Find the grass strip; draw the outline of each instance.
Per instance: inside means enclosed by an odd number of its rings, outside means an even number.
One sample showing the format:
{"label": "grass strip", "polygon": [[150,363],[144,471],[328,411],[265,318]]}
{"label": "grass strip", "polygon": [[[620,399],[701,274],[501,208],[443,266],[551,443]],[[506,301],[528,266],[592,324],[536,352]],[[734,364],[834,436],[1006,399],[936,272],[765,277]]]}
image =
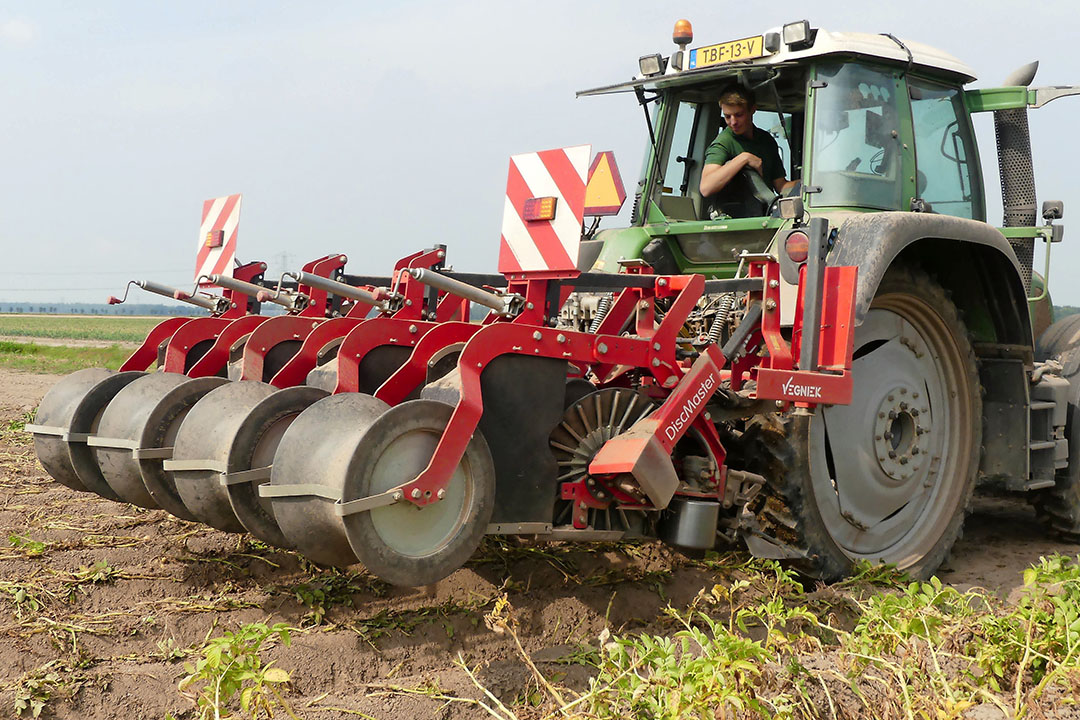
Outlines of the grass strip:
{"label": "grass strip", "polygon": [[130,349],[114,345],[107,347],[76,347],[39,345],[33,342],[27,343],[0,341],[0,367],[22,371],[60,375],[91,367],[104,367],[116,370],[131,353]]}
{"label": "grass strip", "polygon": [[94,340],[110,342],[141,342],[146,336],[150,329],[159,323],[164,317],[63,316],[35,315],[0,315],[0,335],[33,338]]}

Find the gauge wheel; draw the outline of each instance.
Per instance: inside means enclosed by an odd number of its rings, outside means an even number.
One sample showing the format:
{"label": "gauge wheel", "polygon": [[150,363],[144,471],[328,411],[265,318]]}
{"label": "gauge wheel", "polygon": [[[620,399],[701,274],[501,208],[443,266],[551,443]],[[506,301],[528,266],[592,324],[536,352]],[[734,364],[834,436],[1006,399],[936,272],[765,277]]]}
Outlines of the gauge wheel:
{"label": "gauge wheel", "polygon": [[762,497],[759,518],[767,532],[770,527],[803,557],[795,563],[810,575],[829,581],[846,575],[856,561],[893,565],[915,578],[927,579],[944,562],[961,533],[977,473],[982,431],[982,402],[974,352],[958,310],[939,283],[921,271],[899,266],[888,270],[861,325],[856,330],[852,372],[854,382],[852,404],[819,408],[813,416],[792,416],[785,431],[793,452],[788,470]]}
{"label": "gauge wheel", "polygon": [[[405,501],[346,516],[344,520],[349,542],[358,559],[372,573],[387,582],[401,586],[422,586],[436,582],[463,566],[479,545],[493,512],[495,491],[495,469],[487,443],[477,428],[439,501],[420,507]],[[421,398],[393,407],[375,421],[358,446],[345,473],[343,502],[388,491],[419,474],[431,459],[454,410],[451,405]]]}

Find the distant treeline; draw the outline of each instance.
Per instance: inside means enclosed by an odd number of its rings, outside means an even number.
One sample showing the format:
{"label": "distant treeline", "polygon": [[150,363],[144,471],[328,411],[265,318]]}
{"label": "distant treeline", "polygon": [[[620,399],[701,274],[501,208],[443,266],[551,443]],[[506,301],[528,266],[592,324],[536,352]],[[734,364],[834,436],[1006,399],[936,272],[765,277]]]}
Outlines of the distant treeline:
{"label": "distant treeline", "polygon": [[54,303],[0,302],[0,313],[21,314],[99,315],[158,316],[190,316],[206,315],[205,311],[195,307],[184,305],[145,304],[129,303],[110,305],[103,303]]}
{"label": "distant treeline", "polygon": [[1073,314],[1080,313],[1080,307],[1072,306],[1059,306],[1055,305],[1053,308],[1055,321],[1057,320]]}

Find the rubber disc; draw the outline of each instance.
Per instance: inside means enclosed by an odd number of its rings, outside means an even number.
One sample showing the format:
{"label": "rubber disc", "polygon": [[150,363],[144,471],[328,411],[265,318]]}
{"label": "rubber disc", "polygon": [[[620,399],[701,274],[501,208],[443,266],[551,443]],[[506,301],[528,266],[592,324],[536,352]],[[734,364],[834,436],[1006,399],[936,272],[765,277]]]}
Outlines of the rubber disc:
{"label": "rubber disc", "polygon": [[327,397],[306,408],[285,431],[275,453],[271,477],[271,486],[305,485],[318,489],[322,497],[310,493],[272,499],[273,512],[284,535],[297,550],[315,562],[342,567],[357,563],[357,558],[349,543],[341,517],[335,513],[336,500],[341,497],[346,471],[352,461],[355,448],[373,422],[390,408],[387,404],[371,396],[359,393],[346,393]]}
{"label": "rubber disc", "polygon": [[[172,461],[207,461],[224,465],[228,460],[230,446],[238,428],[252,408],[274,392],[274,387],[258,382],[230,382],[213,389],[199,400],[187,414],[177,432]],[[211,469],[194,470],[169,470],[178,494],[184,505],[193,517],[217,529],[229,532],[243,532],[244,528],[232,510],[227,489],[221,483],[221,474]]]}
{"label": "rubber disc", "polygon": [[[116,394],[101,416],[97,435],[103,440],[114,440],[130,443],[139,448],[170,448],[185,416],[198,399],[227,380],[219,377],[191,378],[179,374],[158,372],[145,375],[130,383]],[[142,507],[153,508],[160,507],[183,519],[194,520],[180,499],[170,476],[161,469],[164,458],[135,459],[130,448],[92,447],[92,451],[106,481],[122,500]]]}
{"label": "rubber disc", "polygon": [[[302,411],[328,395],[327,391],[314,387],[300,386],[277,391],[262,400],[249,411],[234,434],[227,461],[229,473],[234,473],[272,465],[280,442],[285,432]],[[257,538],[277,547],[291,548],[292,544],[282,531],[276,518],[271,499],[259,497],[258,486],[266,480],[247,483],[231,484],[227,486],[228,500],[235,515],[244,528]]]}

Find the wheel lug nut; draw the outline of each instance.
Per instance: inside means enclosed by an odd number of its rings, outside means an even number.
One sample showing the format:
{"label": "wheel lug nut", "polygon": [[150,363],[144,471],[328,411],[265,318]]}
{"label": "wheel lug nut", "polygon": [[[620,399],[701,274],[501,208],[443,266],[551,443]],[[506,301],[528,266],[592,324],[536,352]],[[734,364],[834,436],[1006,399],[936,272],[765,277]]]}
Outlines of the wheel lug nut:
{"label": "wheel lug nut", "polygon": [[411,492],[411,497],[415,499],[416,499],[420,498],[421,494],[421,492],[419,488],[414,488]]}
{"label": "wheel lug nut", "polygon": [[894,459],[898,456],[897,455],[895,451],[890,451],[889,450],[888,455],[890,459]]}
{"label": "wheel lug nut", "polygon": [[884,439],[889,440],[893,439],[893,433],[889,431],[888,431],[884,433]]}
{"label": "wheel lug nut", "polygon": [[908,463],[908,459],[905,457],[900,459],[899,461],[901,465],[905,465]]}
{"label": "wheel lug nut", "polygon": [[910,414],[914,417],[918,417],[920,413],[918,409],[912,409]]}
{"label": "wheel lug nut", "polygon": [[894,411],[889,411],[888,416],[889,419],[896,419],[897,415],[898,414]]}
{"label": "wheel lug nut", "polygon": [[895,400],[895,396],[891,394],[888,396],[888,400],[891,402],[893,402]]}
{"label": "wheel lug nut", "polygon": [[878,414],[878,418],[880,419],[884,419],[886,416],[884,412],[879,412]]}
{"label": "wheel lug nut", "polygon": [[908,405],[905,401],[900,403],[900,408],[902,411],[906,411],[908,409]]}
{"label": "wheel lug nut", "polygon": [[437,498],[442,499],[445,497],[446,491],[445,489],[439,489],[437,493]]}
{"label": "wheel lug nut", "polygon": [[916,447],[912,449],[912,455],[916,455],[920,452],[918,447]]}

